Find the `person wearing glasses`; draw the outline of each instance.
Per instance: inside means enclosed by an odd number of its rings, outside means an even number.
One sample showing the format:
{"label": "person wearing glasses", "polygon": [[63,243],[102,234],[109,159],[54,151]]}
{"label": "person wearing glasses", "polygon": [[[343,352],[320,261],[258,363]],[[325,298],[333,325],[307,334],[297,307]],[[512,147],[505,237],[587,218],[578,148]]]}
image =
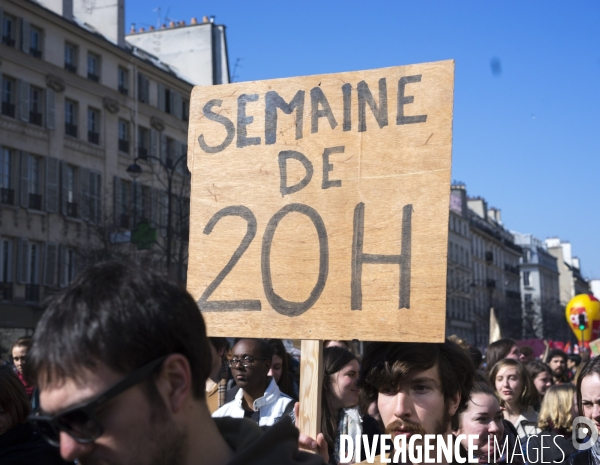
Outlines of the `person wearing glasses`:
{"label": "person wearing glasses", "polygon": [[265,431],[247,419],[211,418],[207,405],[205,384],[211,369],[211,354],[204,321],[193,298],[181,287],[148,270],[117,262],[98,263],[84,271],[66,288],[51,298],[37,326],[27,358],[25,376],[36,383],[40,392],[40,409],[30,415],[29,420],[49,443],[59,448],[63,459],[71,462],[149,465],[156,464],[257,465],[277,463],[283,465],[322,464],[321,458],[298,451],[298,432],[290,420],[284,419]]}
{"label": "person wearing glasses", "polygon": [[281,392],[274,378],[268,375],[271,368],[273,356],[273,348],[263,339],[240,339],[232,349],[232,356],[228,362],[234,379],[239,389],[233,400],[227,403],[213,413],[213,417],[249,418],[260,426],[270,426],[276,423],[283,417],[288,416],[295,420],[293,412],[294,402],[291,397]]}
{"label": "person wearing glasses", "polygon": [[48,444],[32,427],[27,421],[27,417],[31,410],[31,406],[27,397],[24,387],[10,366],[1,366],[0,371],[0,463],[4,465],[28,464],[35,465],[65,465],[57,450]]}

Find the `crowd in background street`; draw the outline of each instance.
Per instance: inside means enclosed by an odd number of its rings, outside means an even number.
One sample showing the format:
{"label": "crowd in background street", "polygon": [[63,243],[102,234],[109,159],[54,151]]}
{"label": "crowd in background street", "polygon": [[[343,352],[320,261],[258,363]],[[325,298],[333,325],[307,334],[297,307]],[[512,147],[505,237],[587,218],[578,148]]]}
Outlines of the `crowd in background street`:
{"label": "crowd in background street", "polygon": [[[549,347],[536,359],[531,349],[511,339],[500,339],[489,346],[485,354],[452,336],[443,343],[417,343],[365,342],[363,352],[355,341],[325,341],[323,353],[323,381],[321,387],[321,434],[314,438],[299,433],[294,425],[299,414],[300,352],[289,340],[207,337],[203,319],[189,293],[158,275],[119,263],[106,263],[93,266],[50,301],[33,337],[21,338],[12,347],[11,360],[0,368],[0,464],[56,464],[68,462],[130,464],[334,464],[371,459],[369,447],[349,448],[340,437],[364,435],[372,442],[380,434],[400,435],[431,434],[477,435],[475,456],[480,463],[539,463],[600,464],[600,445],[578,451],[572,440],[574,419],[581,415],[600,427],[600,358],[590,358],[587,352],[573,356]],[[459,439],[466,458],[467,439]],[[509,445],[498,453],[493,444]]]}

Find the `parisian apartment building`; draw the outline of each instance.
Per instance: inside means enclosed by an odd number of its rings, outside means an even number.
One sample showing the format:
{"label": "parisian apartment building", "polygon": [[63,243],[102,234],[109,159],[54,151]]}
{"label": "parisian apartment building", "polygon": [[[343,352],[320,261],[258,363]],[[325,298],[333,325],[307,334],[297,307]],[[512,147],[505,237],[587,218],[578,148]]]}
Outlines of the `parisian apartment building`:
{"label": "parisian apartment building", "polygon": [[204,17],[147,28],[133,28],[125,35],[124,0],[0,0],[0,76],[2,99],[0,117],[0,327],[30,333],[38,320],[44,299],[69,283],[82,268],[105,257],[124,255],[151,266],[167,266],[176,278],[185,281],[189,209],[189,172],[187,168],[187,133],[191,91],[194,85],[216,85],[229,82],[225,28]]}

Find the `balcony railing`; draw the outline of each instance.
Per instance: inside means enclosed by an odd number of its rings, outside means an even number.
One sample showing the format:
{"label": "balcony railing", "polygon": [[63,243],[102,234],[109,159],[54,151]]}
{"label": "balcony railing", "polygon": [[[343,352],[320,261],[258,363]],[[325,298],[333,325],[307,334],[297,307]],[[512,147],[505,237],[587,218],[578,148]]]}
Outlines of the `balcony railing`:
{"label": "balcony railing", "polygon": [[496,287],[496,280],[492,279],[487,279],[486,282],[486,287],[489,289],[495,289]]}
{"label": "balcony railing", "polygon": [[99,75],[93,73],[88,71],[87,78],[95,82],[99,82]]}
{"label": "balcony railing", "polygon": [[25,287],[25,300],[29,302],[39,302],[40,298],[40,285],[38,284],[26,284]]}
{"label": "balcony railing", "polygon": [[31,111],[30,110],[29,117],[29,122],[32,124],[39,125],[37,126],[42,126],[42,113]]}
{"label": "balcony railing", "polygon": [[29,201],[28,208],[36,210],[42,210],[42,197],[40,194],[36,194],[30,193],[29,196]]}
{"label": "balcony railing", "polygon": [[119,151],[127,153],[129,153],[129,141],[127,140],[119,139],[118,141],[118,145]]}
{"label": "balcony railing", "polygon": [[67,216],[71,218],[77,218],[78,216],[78,212],[77,214],[78,207],[77,203],[69,202],[67,202],[67,206],[66,211]]}
{"label": "balcony railing", "polygon": [[128,215],[124,214],[121,214],[119,220],[119,227],[121,228],[128,229],[130,226],[130,219]]}
{"label": "balcony railing", "polygon": [[15,105],[11,103],[7,102],[2,102],[2,104],[1,111],[3,115],[15,118]]}
{"label": "balcony railing", "polygon": [[13,297],[13,286],[11,282],[4,282],[0,283],[0,299],[4,301],[11,301]]}
{"label": "balcony railing", "polygon": [[138,147],[138,158],[145,160],[148,158],[148,152],[147,148],[143,147]]}
{"label": "balcony railing", "polygon": [[13,189],[5,188],[0,188],[0,203],[8,205],[14,205],[14,191]]}
{"label": "balcony railing", "polygon": [[2,43],[10,47],[14,47],[15,45],[15,39],[14,39],[9,36],[4,35],[3,37],[2,35]]}
{"label": "balcony railing", "polygon": [[30,50],[30,55],[35,57],[37,58],[41,58],[42,54],[42,51],[39,49],[31,47]]}
{"label": "balcony railing", "polygon": [[118,90],[121,94],[126,95],[128,95],[128,87],[118,86]]}
{"label": "balcony railing", "polygon": [[69,123],[65,123],[65,134],[73,137],[77,137],[78,130],[78,126],[74,124]]}
{"label": "balcony railing", "polygon": [[88,131],[88,141],[91,143],[98,145],[99,143],[99,133],[91,131]]}
{"label": "balcony railing", "polygon": [[76,74],[77,68],[74,64],[69,63],[65,63],[64,66],[65,70],[74,74]]}

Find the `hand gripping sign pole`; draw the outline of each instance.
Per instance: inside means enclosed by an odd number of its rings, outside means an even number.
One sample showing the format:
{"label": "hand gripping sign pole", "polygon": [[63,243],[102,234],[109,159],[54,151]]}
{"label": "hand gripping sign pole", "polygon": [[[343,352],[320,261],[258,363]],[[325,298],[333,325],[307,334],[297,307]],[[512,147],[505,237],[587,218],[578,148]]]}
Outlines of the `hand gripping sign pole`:
{"label": "hand gripping sign pole", "polygon": [[194,88],[190,113],[188,169],[192,172],[188,288],[195,297],[212,336],[265,337],[302,339],[300,426],[304,432],[315,438],[319,428],[322,340],[329,339],[436,342],[444,339],[447,242],[448,236],[454,61],[439,62],[363,71]]}

